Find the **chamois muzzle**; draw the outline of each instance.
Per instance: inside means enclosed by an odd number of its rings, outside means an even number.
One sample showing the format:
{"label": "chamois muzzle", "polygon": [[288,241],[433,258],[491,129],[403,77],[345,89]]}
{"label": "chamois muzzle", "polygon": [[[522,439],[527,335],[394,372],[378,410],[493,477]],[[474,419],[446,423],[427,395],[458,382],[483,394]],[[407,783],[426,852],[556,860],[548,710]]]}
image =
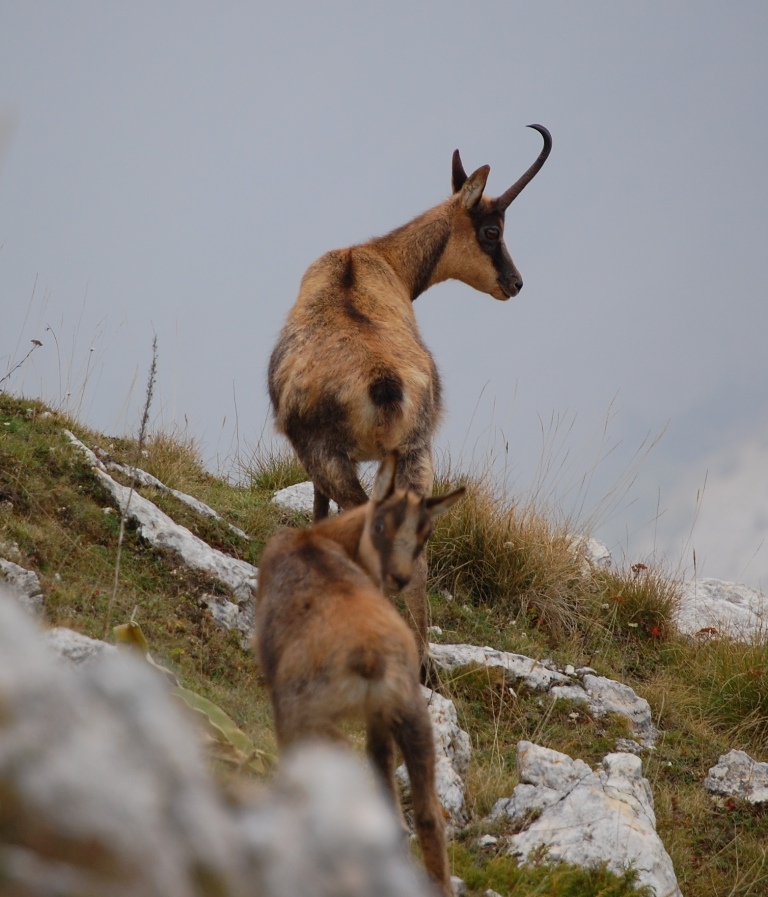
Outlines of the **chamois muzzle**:
{"label": "chamois muzzle", "polygon": [[510,280],[502,280],[501,278],[497,281],[499,288],[503,294],[503,299],[508,299],[517,296],[523,286],[523,279],[518,275]]}
{"label": "chamois muzzle", "polygon": [[394,590],[398,593],[404,589],[408,584],[410,580],[410,576],[400,575],[393,573],[386,577],[390,580]]}
{"label": "chamois muzzle", "polygon": [[549,155],[552,147],[552,140],[551,135],[547,128],[539,124],[532,124],[527,126],[538,131],[543,137],[544,145],[537,159],[511,187],[497,198],[494,202],[497,211],[503,213],[511,203],[520,193],[528,183],[532,180],[542,167]]}

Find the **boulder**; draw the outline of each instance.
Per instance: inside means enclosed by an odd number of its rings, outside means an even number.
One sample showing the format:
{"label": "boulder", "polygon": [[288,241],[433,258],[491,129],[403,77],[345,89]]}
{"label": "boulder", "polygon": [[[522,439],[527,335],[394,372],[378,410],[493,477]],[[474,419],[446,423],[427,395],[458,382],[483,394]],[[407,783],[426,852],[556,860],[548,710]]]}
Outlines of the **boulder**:
{"label": "boulder", "polygon": [[14,596],[19,603],[33,616],[39,616],[43,613],[44,598],[40,582],[37,574],[11,561],[0,558],[0,581]]}
{"label": "boulder", "polygon": [[[305,481],[277,491],[272,498],[272,502],[285,511],[312,515],[314,500],[314,487],[311,482]],[[330,501],[329,513],[337,513],[339,509],[335,501]]]}
{"label": "boulder", "polygon": [[582,761],[523,740],[518,744],[517,759],[520,782],[510,798],[497,801],[489,819],[507,818],[521,831],[509,838],[509,850],[523,860],[544,850],[549,858],[587,867],[605,862],[610,870],[620,875],[631,865],[638,873],[638,884],[651,886],[658,897],[681,897],[671,861],[657,833],[650,783],[642,776],[641,761],[636,755],[624,753],[609,753],[594,772]]}
{"label": "boulder", "polygon": [[697,637],[726,636],[748,642],[765,636],[768,625],[768,596],[746,585],[709,578],[691,580],[683,584],[681,601],[677,611],[675,622],[681,632]]}
{"label": "boulder", "polygon": [[434,897],[434,893],[423,872],[408,861],[402,830],[387,799],[379,790],[370,773],[353,751],[317,742],[288,752],[283,758],[273,787],[257,802],[243,808],[238,816],[251,866],[251,894],[269,897],[404,897]]}
{"label": "boulder", "polygon": [[710,769],[707,777],[704,782],[704,786],[710,793],[738,798],[754,804],[768,803],[768,763],[758,762],[741,750],[732,750],[728,753],[720,756],[718,764]]}

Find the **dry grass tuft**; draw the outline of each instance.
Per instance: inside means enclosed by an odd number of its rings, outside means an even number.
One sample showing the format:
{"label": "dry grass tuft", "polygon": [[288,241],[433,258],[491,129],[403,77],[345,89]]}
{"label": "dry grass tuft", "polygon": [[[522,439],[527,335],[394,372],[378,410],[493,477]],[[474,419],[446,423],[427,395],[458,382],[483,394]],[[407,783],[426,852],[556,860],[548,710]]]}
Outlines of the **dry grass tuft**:
{"label": "dry grass tuft", "polygon": [[142,456],[137,465],[154,476],[170,488],[186,491],[195,486],[209,482],[212,478],[204,473],[201,453],[197,441],[190,436],[180,433],[169,434],[165,433],[150,434],[144,445]]}
{"label": "dry grass tuft", "polygon": [[[449,487],[461,484],[467,487],[467,495],[451,512],[438,520],[429,547],[430,573],[435,584],[456,592],[474,603],[504,611],[507,617],[522,617],[555,636],[565,636],[577,630],[584,620],[583,579],[572,533],[563,526],[556,525],[534,506],[517,504],[497,494],[488,477],[463,477]],[[444,479],[435,491],[444,491],[448,486]]]}
{"label": "dry grass tuft", "polygon": [[712,640],[700,646],[696,652],[696,675],[701,687],[703,716],[713,725],[725,732],[734,747],[741,747],[756,754],[764,754],[768,743],[768,636],[757,642],[746,645],[723,638]]}
{"label": "dry grass tuft", "polygon": [[252,457],[246,469],[251,488],[267,492],[271,494],[289,486],[306,481],[309,477],[295,454],[270,448]]}

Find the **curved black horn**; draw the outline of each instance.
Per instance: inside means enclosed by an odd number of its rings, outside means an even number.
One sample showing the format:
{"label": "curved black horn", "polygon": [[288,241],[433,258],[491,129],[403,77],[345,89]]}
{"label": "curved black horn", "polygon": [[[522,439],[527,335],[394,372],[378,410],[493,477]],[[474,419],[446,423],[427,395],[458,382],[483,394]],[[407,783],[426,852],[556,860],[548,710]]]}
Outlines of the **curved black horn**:
{"label": "curved black horn", "polygon": [[511,187],[495,200],[495,204],[498,211],[503,212],[540,170],[547,158],[552,148],[552,139],[549,130],[541,124],[533,124],[526,126],[536,130],[541,134],[544,140],[544,145],[537,159],[528,169]]}
{"label": "curved black horn", "polygon": [[467,179],[467,175],[463,166],[458,149],[456,149],[453,154],[452,161],[452,182],[453,192],[457,193],[461,188]]}

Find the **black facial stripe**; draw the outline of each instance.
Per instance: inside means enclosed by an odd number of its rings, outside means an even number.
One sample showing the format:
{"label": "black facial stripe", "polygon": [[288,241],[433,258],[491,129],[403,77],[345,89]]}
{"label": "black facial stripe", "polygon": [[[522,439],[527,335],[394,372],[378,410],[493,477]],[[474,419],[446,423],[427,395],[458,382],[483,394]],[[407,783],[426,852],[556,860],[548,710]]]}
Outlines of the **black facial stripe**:
{"label": "black facial stripe", "polygon": [[[494,266],[498,271],[504,263],[504,243],[503,239],[504,217],[496,212],[491,214],[477,214],[472,216],[477,242],[481,249],[493,260]],[[485,239],[484,230],[489,227],[497,228],[500,236],[495,240]]]}

